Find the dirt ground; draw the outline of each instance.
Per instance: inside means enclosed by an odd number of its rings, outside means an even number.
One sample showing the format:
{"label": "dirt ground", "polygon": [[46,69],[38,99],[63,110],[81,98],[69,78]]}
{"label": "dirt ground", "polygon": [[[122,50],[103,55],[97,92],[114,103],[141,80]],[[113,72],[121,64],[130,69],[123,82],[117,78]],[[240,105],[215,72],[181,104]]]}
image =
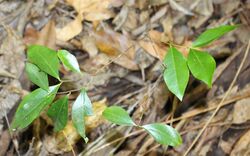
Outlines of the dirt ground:
{"label": "dirt ground", "polygon": [[[23,156],[46,155],[134,156],[146,155],[151,156],[182,156],[191,146],[197,136],[218,106],[222,105],[205,130],[191,149],[188,155],[193,156],[250,156],[250,55],[246,49],[250,38],[250,0],[63,0],[0,0],[0,156],[25,155]],[[62,132],[54,133],[51,119],[44,113],[27,128],[10,134],[8,129],[14,115],[15,111],[23,96],[37,88],[28,79],[24,71],[27,45],[38,44],[55,49],[66,49],[76,56],[84,73],[81,77],[60,67],[61,78],[72,80],[63,84],[57,97],[61,96],[70,90],[74,90],[84,86],[87,90],[93,104],[95,115],[86,118],[87,135],[90,140],[87,145],[77,133],[70,120]],[[186,55],[188,54],[187,48],[203,30],[225,24],[241,24],[238,28],[202,49],[208,52],[215,58],[217,65],[213,80],[213,85],[210,89],[203,83],[191,77],[182,103],[167,89],[162,77],[162,62],[171,41]],[[184,143],[177,148],[162,146],[156,143],[152,137],[138,129],[112,125],[101,117],[103,110],[109,105],[119,105],[126,109],[137,123],[143,124],[157,122],[165,122],[175,127],[180,133]],[[73,92],[70,96],[70,106],[76,98],[79,92]],[[56,80],[50,77],[50,84],[57,84]]]}

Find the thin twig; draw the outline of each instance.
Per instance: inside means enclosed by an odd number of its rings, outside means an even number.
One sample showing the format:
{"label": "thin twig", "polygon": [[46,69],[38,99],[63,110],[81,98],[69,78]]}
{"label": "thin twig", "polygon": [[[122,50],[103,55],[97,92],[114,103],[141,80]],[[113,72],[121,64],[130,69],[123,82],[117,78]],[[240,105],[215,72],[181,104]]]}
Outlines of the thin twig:
{"label": "thin twig", "polygon": [[213,113],[204,126],[198,134],[194,140],[185,153],[184,156],[188,156],[187,155],[196,143],[206,129],[207,127],[215,116],[216,114],[219,110],[224,102],[231,91],[236,81],[243,66],[245,62],[248,55],[249,50],[250,46],[250,41],[249,39],[248,45],[243,58],[241,63],[234,78],[229,87],[225,95]]}
{"label": "thin twig", "polygon": [[[169,123],[178,121],[189,118],[211,111],[217,108],[217,104],[215,107],[211,107],[200,111],[196,113],[192,113],[191,115],[185,115],[177,118],[171,119],[173,120],[169,120],[163,123],[168,124],[169,124]],[[135,131],[131,133],[126,136],[124,136],[120,138],[118,138],[106,144],[105,144],[99,148],[94,152],[96,152],[113,144],[114,143],[115,143],[125,138],[126,138],[136,135],[140,134],[144,132],[143,130],[138,130],[136,131]],[[244,95],[242,96],[236,97],[232,99],[222,102],[224,103],[220,107],[228,105],[236,101],[244,98],[249,97],[249,95]],[[201,128],[196,128],[199,129]]]}

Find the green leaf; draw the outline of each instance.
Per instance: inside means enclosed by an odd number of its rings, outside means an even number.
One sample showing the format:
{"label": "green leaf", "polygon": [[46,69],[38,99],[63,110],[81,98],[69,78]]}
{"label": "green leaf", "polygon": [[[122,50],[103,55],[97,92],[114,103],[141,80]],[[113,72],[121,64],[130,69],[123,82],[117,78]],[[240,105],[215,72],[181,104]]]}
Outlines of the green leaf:
{"label": "green leaf", "polygon": [[157,123],[153,123],[155,124],[150,124],[142,126],[142,128],[144,128],[157,142],[163,145],[177,146],[181,144],[182,144],[182,140],[179,134],[175,129],[170,126],[163,124]]}
{"label": "green leaf", "polygon": [[190,49],[187,62],[188,62],[188,66],[190,70],[194,77],[204,82],[210,87],[212,86],[212,80],[214,72],[216,67],[216,63],[213,57],[206,52],[198,51],[199,50]]}
{"label": "green leaf", "polygon": [[88,97],[85,89],[82,89],[79,95],[74,103],[72,107],[72,119],[74,126],[78,132],[83,138],[86,141],[84,142],[88,142],[88,138],[86,137],[85,130],[85,124],[84,117],[87,116],[91,115],[93,114],[92,105],[90,100],[89,97]]}
{"label": "green leaf", "polygon": [[49,117],[53,120],[54,124],[54,131],[59,131],[61,130],[66,126],[68,118],[68,96],[65,96],[61,98],[52,104],[53,105],[49,108],[47,113]]}
{"label": "green leaf", "polygon": [[164,64],[165,64],[167,68],[164,70],[164,74],[163,76],[166,84],[169,90],[174,94],[181,100],[183,98],[186,87],[188,83],[189,77],[189,71],[186,62],[186,60],[182,54],[175,48],[171,46],[169,50],[164,59]]}
{"label": "green leaf", "polygon": [[48,105],[52,102],[59,88],[60,84],[59,85],[51,86],[48,91],[44,91],[46,90],[40,88],[35,90],[29,94],[24,97],[24,98],[19,105],[10,128],[14,129],[13,130],[17,129],[21,129],[26,127],[35,119],[39,116],[39,115],[46,107]]}
{"label": "green leaf", "polygon": [[73,55],[67,51],[65,50],[59,50],[57,55],[58,55],[59,58],[67,69],[77,72],[81,73],[78,62],[74,55]]}
{"label": "green leaf", "polygon": [[206,45],[219,38],[228,32],[232,31],[233,30],[239,26],[233,25],[235,26],[223,25],[225,26],[220,26],[215,28],[209,29],[204,32],[193,42],[192,46],[195,47],[201,47]]}
{"label": "green leaf", "polygon": [[118,106],[112,106],[107,108],[106,108],[103,113],[104,114],[102,114],[104,118],[113,123],[120,125],[130,126],[134,126],[136,125],[131,118],[127,112],[122,108]]}
{"label": "green leaf", "polygon": [[47,74],[42,71],[35,65],[27,62],[25,68],[27,74],[29,79],[35,84],[41,88],[47,91],[48,91],[49,87]]}
{"label": "green leaf", "polygon": [[58,79],[59,80],[60,80],[59,75],[59,59],[58,59],[56,51],[53,50],[43,46],[37,45],[33,45],[29,47],[28,48],[28,60],[32,63],[38,66],[41,70]]}

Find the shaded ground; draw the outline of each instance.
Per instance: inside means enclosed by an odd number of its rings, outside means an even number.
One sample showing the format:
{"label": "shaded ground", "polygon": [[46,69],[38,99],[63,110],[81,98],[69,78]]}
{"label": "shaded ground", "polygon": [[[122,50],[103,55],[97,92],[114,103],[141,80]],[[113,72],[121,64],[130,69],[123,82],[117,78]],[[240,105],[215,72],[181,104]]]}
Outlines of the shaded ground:
{"label": "shaded ground", "polygon": [[[8,1],[0,0],[0,99],[0,155],[17,155],[17,149],[20,155],[95,155],[99,156],[106,155],[128,156],[139,155],[183,155],[218,105],[231,84],[242,61],[250,36],[250,0],[195,0],[178,1],[174,0],[143,0],[139,1],[129,0],[69,0],[65,1],[59,0],[20,1],[16,0]],[[77,57],[84,75],[81,77],[65,70],[62,66],[60,71],[63,79],[70,79],[69,83],[64,83],[58,97],[70,90],[74,90],[84,86],[89,90],[88,94],[93,102],[95,116],[87,118],[87,130],[90,142],[86,145],[69,122],[63,132],[54,133],[51,120],[44,114],[30,126],[22,131],[15,132],[11,137],[8,131],[8,121],[12,120],[16,108],[22,97],[36,88],[29,81],[23,71],[27,46],[32,44],[42,44],[54,49],[67,49]],[[250,55],[248,55],[234,86],[225,100],[221,108],[189,154],[193,156],[199,155],[203,156],[246,156],[250,154]],[[217,65],[212,89],[191,77],[183,102],[178,101],[167,89],[161,75],[163,67],[161,63],[170,42],[176,44],[183,53],[187,54],[186,47],[205,29],[218,26],[224,24],[242,24],[237,30],[228,34],[204,49],[215,57]],[[165,122],[173,125],[182,134],[183,144],[179,148],[163,147],[154,142],[152,138],[141,130],[111,125],[100,117],[105,106],[116,104],[125,107],[136,122],[141,124],[157,122]],[[70,98],[71,102],[75,100],[78,93],[74,91]],[[55,80],[51,77],[50,84],[55,84]]]}

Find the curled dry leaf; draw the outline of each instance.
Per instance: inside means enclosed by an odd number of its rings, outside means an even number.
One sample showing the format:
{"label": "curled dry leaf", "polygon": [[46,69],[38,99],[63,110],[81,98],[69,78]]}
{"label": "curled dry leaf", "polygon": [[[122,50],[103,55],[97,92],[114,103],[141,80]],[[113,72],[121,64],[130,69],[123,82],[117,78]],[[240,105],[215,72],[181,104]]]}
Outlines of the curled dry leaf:
{"label": "curled dry leaf", "polygon": [[90,0],[92,1],[86,0],[67,0],[67,2],[68,4],[73,6],[78,13],[78,15],[72,22],[68,23],[65,27],[56,29],[56,33],[57,39],[64,41],[69,41],[67,40],[71,39],[77,35],[82,31],[82,21],[85,20],[92,21],[96,21],[105,20],[110,18],[113,17],[113,13],[110,9],[112,0]]}

